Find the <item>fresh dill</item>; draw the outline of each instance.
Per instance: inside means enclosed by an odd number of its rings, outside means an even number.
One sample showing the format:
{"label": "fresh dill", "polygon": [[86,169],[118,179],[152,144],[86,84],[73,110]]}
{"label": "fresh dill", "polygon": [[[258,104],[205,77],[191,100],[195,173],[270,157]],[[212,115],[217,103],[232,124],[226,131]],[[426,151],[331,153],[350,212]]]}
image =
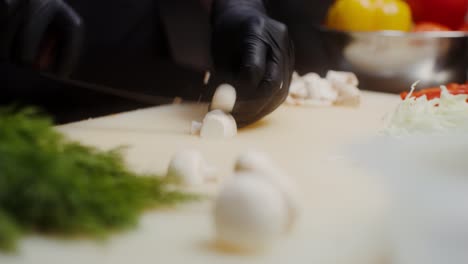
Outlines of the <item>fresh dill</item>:
{"label": "fresh dill", "polygon": [[2,108],[0,112],[0,250],[11,250],[15,248],[16,242],[20,235],[31,232],[98,237],[102,237],[110,231],[131,227],[135,225],[139,216],[145,209],[176,204],[196,198],[195,196],[172,190],[165,179],[151,175],[139,175],[129,170],[126,166],[119,150],[103,151],[68,140],[54,129],[50,119],[31,108],[16,110],[12,108]]}

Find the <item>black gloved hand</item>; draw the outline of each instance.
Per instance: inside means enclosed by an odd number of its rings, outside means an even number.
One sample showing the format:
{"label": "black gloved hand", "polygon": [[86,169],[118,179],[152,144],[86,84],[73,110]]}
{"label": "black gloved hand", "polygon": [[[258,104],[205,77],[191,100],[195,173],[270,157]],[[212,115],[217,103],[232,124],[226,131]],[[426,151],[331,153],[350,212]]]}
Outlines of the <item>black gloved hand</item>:
{"label": "black gloved hand", "polygon": [[0,0],[0,60],[23,65],[36,67],[41,70],[50,72],[58,75],[64,77],[71,73],[74,65],[77,61],[83,38],[83,27],[80,17],[65,3],[61,0]]}
{"label": "black gloved hand", "polygon": [[276,109],[287,97],[294,67],[294,53],[292,43],[289,38],[287,29],[285,25],[268,17],[263,2],[259,0],[215,0],[213,7],[212,18],[213,33],[212,38],[212,50],[215,67],[214,75],[222,75],[225,81],[232,84],[237,90],[237,101],[232,114],[235,118],[239,127],[253,123]]}

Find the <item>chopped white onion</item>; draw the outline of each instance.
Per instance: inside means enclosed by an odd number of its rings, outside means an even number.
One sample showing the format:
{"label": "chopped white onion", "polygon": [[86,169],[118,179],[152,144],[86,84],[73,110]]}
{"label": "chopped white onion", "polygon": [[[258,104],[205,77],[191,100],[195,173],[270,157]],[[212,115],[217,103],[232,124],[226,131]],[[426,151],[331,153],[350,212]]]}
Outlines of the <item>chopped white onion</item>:
{"label": "chopped white onion", "polygon": [[468,103],[466,102],[468,95],[452,95],[445,86],[441,86],[441,94],[440,98],[435,98],[429,101],[425,95],[418,98],[411,97],[417,83],[412,86],[411,92],[408,95],[398,106],[394,112],[387,119],[386,127],[384,131],[388,134],[395,135],[420,134],[447,132],[468,132]]}

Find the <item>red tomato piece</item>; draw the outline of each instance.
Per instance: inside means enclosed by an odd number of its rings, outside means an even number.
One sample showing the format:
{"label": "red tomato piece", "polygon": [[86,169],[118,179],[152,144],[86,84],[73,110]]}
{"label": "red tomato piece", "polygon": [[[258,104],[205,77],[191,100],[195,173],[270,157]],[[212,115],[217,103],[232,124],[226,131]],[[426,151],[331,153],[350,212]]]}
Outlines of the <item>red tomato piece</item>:
{"label": "red tomato piece", "polygon": [[468,32],[468,23],[466,23],[457,30],[461,31]]}
{"label": "red tomato piece", "polygon": [[413,18],[416,23],[428,21],[441,24],[446,26],[452,29],[459,29],[461,25],[465,22],[465,17],[468,10],[468,0],[406,0],[411,7]]}
{"label": "red tomato piece", "polygon": [[438,31],[448,31],[452,30],[448,27],[441,24],[430,22],[421,22],[419,23],[418,23],[414,26],[412,31],[415,32]]}

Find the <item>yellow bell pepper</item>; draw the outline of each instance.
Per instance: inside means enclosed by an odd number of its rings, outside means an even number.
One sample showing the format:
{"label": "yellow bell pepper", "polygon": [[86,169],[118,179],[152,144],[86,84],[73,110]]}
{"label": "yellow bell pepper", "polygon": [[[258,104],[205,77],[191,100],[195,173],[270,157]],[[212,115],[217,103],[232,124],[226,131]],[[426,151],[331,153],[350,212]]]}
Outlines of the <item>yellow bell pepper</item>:
{"label": "yellow bell pepper", "polygon": [[329,10],[326,23],[328,27],[339,30],[348,31],[369,31],[388,30],[409,31],[412,26],[412,20],[410,7],[407,3],[401,0],[337,0]]}

